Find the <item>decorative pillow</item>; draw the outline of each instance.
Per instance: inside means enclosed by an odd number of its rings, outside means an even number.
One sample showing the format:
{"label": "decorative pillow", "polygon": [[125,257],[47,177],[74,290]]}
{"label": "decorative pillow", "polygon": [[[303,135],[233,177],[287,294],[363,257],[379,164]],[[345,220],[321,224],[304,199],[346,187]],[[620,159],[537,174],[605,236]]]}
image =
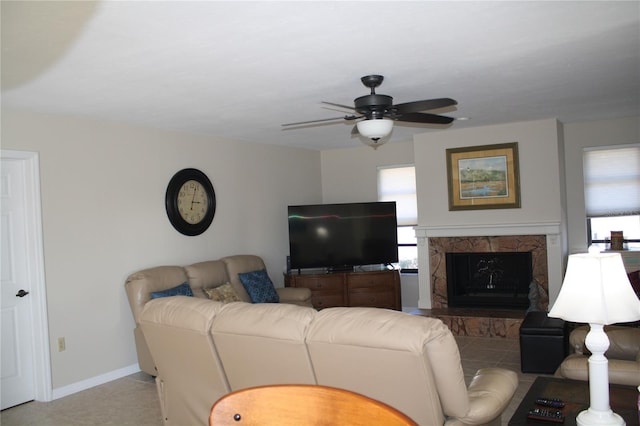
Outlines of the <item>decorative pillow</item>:
{"label": "decorative pillow", "polygon": [[191,288],[187,282],[186,282],[174,287],[166,290],[154,292],[150,293],[151,299],[165,297],[182,295],[183,296],[193,296],[193,292],[192,292]]}
{"label": "decorative pillow", "polygon": [[227,303],[231,302],[240,301],[240,298],[236,294],[233,288],[231,283],[226,283],[222,285],[215,288],[204,289],[210,300],[218,301],[223,303]]}
{"label": "decorative pillow", "polygon": [[272,282],[269,277],[265,269],[246,273],[238,274],[239,278],[250,297],[252,303],[279,303],[279,297]]}

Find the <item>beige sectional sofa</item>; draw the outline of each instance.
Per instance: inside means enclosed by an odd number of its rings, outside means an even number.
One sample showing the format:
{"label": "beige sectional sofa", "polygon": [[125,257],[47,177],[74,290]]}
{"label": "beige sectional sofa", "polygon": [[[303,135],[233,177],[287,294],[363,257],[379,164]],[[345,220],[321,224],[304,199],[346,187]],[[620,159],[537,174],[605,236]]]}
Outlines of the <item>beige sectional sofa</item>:
{"label": "beige sectional sofa", "polygon": [[[250,255],[234,255],[215,260],[201,262],[186,266],[159,266],[139,271],[132,274],[126,279],[125,287],[135,323],[134,335],[139,365],[142,371],[155,376],[156,368],[143,335],[139,326],[140,315],[146,303],[151,300],[151,293],[166,290],[177,286],[183,283],[188,283],[194,297],[209,300],[206,291],[230,283],[237,297],[242,301],[252,302],[239,278],[239,274],[261,270],[265,269],[265,264],[260,256]],[[294,304],[311,307],[311,293],[309,289],[303,288],[275,288],[281,303]]]}
{"label": "beige sectional sofa", "polygon": [[139,316],[140,326],[157,367],[156,382],[165,425],[206,425],[211,407],[221,396],[238,389],[269,384],[317,384],[347,389],[381,401],[398,409],[422,426],[500,424],[501,414],[510,402],[518,383],[516,372],[492,367],[479,370],[468,386],[465,382],[457,345],[451,332],[440,320],[377,308],[332,308],[321,310],[290,304],[251,304],[243,302],[222,303],[192,297],[177,296],[155,299],[146,303]]}

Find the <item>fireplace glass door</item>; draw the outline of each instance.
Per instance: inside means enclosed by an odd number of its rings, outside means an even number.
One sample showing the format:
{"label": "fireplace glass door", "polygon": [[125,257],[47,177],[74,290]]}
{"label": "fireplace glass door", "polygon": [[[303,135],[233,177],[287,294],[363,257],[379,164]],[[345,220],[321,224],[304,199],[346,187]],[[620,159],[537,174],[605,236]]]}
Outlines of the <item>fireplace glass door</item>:
{"label": "fireplace glass door", "polygon": [[529,305],[528,295],[530,283],[532,282],[532,252],[490,252],[486,253],[446,253],[448,303],[449,307],[493,308],[510,309],[526,309]]}

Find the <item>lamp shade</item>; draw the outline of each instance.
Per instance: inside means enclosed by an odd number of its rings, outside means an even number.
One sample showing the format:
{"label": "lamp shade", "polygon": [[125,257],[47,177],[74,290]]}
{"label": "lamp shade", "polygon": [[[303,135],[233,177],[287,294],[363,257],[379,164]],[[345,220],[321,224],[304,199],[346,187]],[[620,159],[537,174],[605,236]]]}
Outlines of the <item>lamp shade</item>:
{"label": "lamp shade", "polygon": [[626,273],[620,253],[586,253],[570,255],[564,280],[558,297],[548,315],[552,317],[557,317],[568,321],[601,324],[605,325],[615,323],[636,321],[640,319],[640,301],[633,290]]}
{"label": "lamp shade", "polygon": [[359,133],[363,136],[367,138],[374,139],[380,139],[390,134],[393,128],[393,120],[389,119],[370,119],[366,120],[360,121],[356,124]]}

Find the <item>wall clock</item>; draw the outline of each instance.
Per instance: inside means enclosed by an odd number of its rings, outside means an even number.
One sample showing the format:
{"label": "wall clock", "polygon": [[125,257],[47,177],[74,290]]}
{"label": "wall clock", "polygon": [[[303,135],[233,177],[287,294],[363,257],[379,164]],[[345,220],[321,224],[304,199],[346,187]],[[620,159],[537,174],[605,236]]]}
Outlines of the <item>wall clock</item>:
{"label": "wall clock", "polygon": [[215,192],[212,183],[204,173],[199,170],[191,168],[187,168],[177,172],[171,179],[167,187],[165,198],[165,206],[169,220],[176,230],[185,235],[192,236],[199,235],[206,231],[212,222],[216,208]]}

